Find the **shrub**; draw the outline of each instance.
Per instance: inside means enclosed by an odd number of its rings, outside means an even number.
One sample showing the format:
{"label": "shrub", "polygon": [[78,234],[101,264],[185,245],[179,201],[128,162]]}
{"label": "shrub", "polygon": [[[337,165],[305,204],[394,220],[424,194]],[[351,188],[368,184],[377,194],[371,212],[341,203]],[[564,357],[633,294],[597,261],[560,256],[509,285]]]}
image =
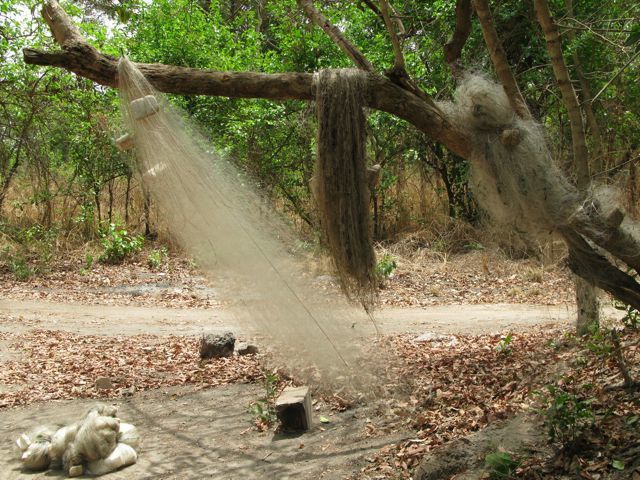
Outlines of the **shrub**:
{"label": "shrub", "polygon": [[98,259],[101,263],[112,264],[118,264],[123,262],[125,258],[134,254],[141,250],[144,244],[144,239],[142,235],[136,236],[129,235],[127,231],[119,227],[115,224],[111,223],[106,231],[102,233],[102,237],[101,242],[103,250]]}
{"label": "shrub", "polygon": [[548,394],[543,394],[543,400],[545,407],[543,414],[545,419],[544,424],[551,442],[559,442],[562,449],[571,451],[577,448],[586,430],[592,426],[594,417],[591,407],[592,399],[581,399],[574,394],[554,385],[547,385]]}
{"label": "shrub", "polygon": [[494,479],[504,479],[511,478],[520,464],[520,462],[507,452],[499,452],[501,451],[488,454],[485,458],[485,467],[489,474],[489,478]]}
{"label": "shrub", "polygon": [[152,250],[149,254],[147,258],[147,264],[152,270],[156,270],[160,268],[165,261],[168,256],[168,252],[165,246],[161,248]]}
{"label": "shrub", "polygon": [[397,267],[397,265],[393,257],[389,254],[384,254],[380,261],[377,263],[375,271],[378,276],[382,279],[386,279],[390,277]]}

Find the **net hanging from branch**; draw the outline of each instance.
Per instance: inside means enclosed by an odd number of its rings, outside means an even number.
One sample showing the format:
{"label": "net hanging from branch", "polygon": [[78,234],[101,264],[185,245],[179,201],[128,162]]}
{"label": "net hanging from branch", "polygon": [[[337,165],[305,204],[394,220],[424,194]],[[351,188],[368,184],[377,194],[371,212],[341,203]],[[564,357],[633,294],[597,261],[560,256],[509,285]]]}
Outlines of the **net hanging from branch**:
{"label": "net hanging from branch", "polygon": [[535,237],[547,235],[560,225],[564,225],[575,209],[578,201],[578,193],[559,169],[549,152],[543,130],[534,120],[521,120],[514,112],[502,87],[482,76],[470,74],[464,77],[456,90],[454,102],[443,102],[438,105],[449,115],[456,127],[466,131],[473,140],[474,151],[471,163],[471,187],[479,203],[491,216],[494,221]]}
{"label": "net hanging from branch", "polygon": [[[155,199],[164,222],[180,245],[196,257],[199,264],[220,285],[222,297],[231,302],[236,319],[244,326],[250,325],[273,346],[279,357],[299,375],[302,368],[311,371],[326,387],[337,381],[343,386],[351,382],[367,382],[367,370],[359,346],[361,338],[372,333],[372,319],[361,309],[354,308],[338,290],[328,292],[314,284],[294,248],[295,238],[282,219],[272,211],[251,186],[251,182],[227,160],[216,154],[203,138],[151,86],[134,64],[123,58],[119,64],[119,84],[124,117],[134,144],[138,166],[143,181]],[[365,362],[374,365],[370,358]]]}
{"label": "net hanging from branch", "polygon": [[351,69],[326,69],[315,74],[316,102],[318,122],[317,145],[317,156],[314,175],[313,189],[326,241],[345,293],[352,294],[368,309],[373,305],[376,290],[375,273],[375,255],[372,243],[369,208],[369,189],[367,181],[366,156],[366,119],[363,107],[368,86],[367,72]]}
{"label": "net hanging from branch", "polygon": [[569,248],[569,264],[573,271],[590,282],[635,307],[640,309],[640,286],[633,278],[617,268],[604,254],[603,250],[640,272],[640,229],[634,220],[625,215],[619,203],[615,189],[609,186],[594,186],[585,192],[577,190],[567,179],[555,162],[548,148],[543,129],[534,120],[523,120],[515,114],[502,87],[481,75],[468,74],[457,87],[454,102],[442,102],[438,104],[454,127],[465,132],[472,141],[473,149],[470,160],[472,189],[480,204],[498,224],[525,234],[531,239],[540,239],[553,233],[563,237]]}

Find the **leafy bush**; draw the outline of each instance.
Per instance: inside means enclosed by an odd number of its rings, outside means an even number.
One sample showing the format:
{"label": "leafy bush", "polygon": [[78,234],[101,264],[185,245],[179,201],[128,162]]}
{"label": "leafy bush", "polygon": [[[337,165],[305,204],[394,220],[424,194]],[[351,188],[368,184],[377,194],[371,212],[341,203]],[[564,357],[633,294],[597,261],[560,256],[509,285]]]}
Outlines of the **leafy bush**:
{"label": "leafy bush", "polygon": [[38,224],[24,228],[12,226],[0,222],[0,269],[9,270],[18,281],[25,281],[34,275],[44,272],[52,259],[58,231],[54,228],[46,228]]}
{"label": "leafy bush", "polygon": [[625,315],[621,320],[625,327],[635,330],[640,327],[640,312],[629,305],[616,301],[613,306],[618,310],[625,311]]}
{"label": "leafy bush", "polygon": [[551,442],[559,442],[562,448],[566,450],[572,450],[576,448],[587,429],[593,425],[594,415],[591,408],[592,399],[581,399],[574,394],[554,385],[547,385],[548,394],[543,394],[543,401],[545,405],[545,409],[543,413],[545,420],[544,424]]}
{"label": "leafy bush", "polygon": [[520,464],[520,462],[507,452],[493,452],[485,456],[485,466],[489,474],[489,478],[494,479],[502,479],[511,478]]}
{"label": "leafy bush", "polygon": [[98,259],[101,263],[110,264],[118,264],[123,262],[125,258],[134,254],[141,250],[144,245],[144,239],[142,235],[136,236],[129,235],[127,231],[119,227],[115,224],[111,223],[106,231],[102,233],[102,237],[101,242],[103,250]]}
{"label": "leafy bush", "polygon": [[149,254],[147,258],[147,263],[150,269],[156,270],[160,268],[165,261],[168,256],[168,252],[165,246],[161,248],[152,250]]}
{"label": "leafy bush", "polygon": [[375,270],[377,275],[382,279],[386,279],[390,277],[397,267],[396,262],[390,254],[384,254],[383,256],[376,266]]}
{"label": "leafy bush", "polygon": [[504,355],[508,355],[508,354],[512,353],[512,349],[511,344],[513,340],[513,336],[512,333],[508,333],[507,335],[502,337],[500,342],[496,347],[496,351]]}
{"label": "leafy bush", "polygon": [[25,281],[29,279],[35,272],[30,266],[24,257],[20,255],[11,255],[7,260],[7,264],[11,272],[14,276],[16,280],[21,281]]}
{"label": "leafy bush", "polygon": [[279,376],[275,373],[266,373],[264,382],[265,392],[264,396],[252,404],[250,411],[255,417],[256,426],[263,431],[268,429],[271,424],[275,421],[276,415],[274,403],[278,388]]}

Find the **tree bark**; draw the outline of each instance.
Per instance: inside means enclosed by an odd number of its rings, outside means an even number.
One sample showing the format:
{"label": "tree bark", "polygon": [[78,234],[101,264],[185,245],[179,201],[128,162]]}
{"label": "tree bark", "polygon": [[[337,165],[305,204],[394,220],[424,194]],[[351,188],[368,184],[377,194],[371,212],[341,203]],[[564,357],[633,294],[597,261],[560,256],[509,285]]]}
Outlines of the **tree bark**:
{"label": "tree bark", "polygon": [[[162,92],[187,95],[208,95],[238,98],[259,98],[275,100],[314,100],[313,73],[288,73],[268,74],[253,72],[223,72],[155,64],[135,64],[155,88]],[[367,99],[368,107],[387,112],[407,121],[435,140],[440,142],[464,158],[470,156],[471,146],[467,135],[450,125],[441,111],[433,104],[404,89],[381,75],[369,73],[370,93]],[[65,50],[56,52],[48,52],[27,48],[22,51],[27,64],[59,67],[103,85],[117,88],[117,59],[101,53],[86,43],[74,43]]]}
{"label": "tree bark", "polygon": [[[584,73],[581,60],[575,48],[572,53],[572,57],[574,69],[580,83],[582,94],[582,105],[593,142],[592,170],[595,174],[604,171],[604,161],[603,157],[604,153],[602,134],[601,129],[594,112],[592,102],[593,97],[589,82]],[[574,17],[573,4],[573,0],[565,0],[568,17]],[[567,33],[568,37],[571,42],[575,41],[576,36],[574,29],[568,29]]]}
{"label": "tree bark", "polygon": [[472,2],[482,28],[482,32],[493,64],[496,70],[496,74],[502,85],[506,93],[510,103],[515,112],[523,119],[527,119],[531,118],[530,113],[518,86],[495,28],[491,11],[489,7],[488,0],[473,0]]}
{"label": "tree bark", "polygon": [[581,109],[570,79],[568,70],[562,52],[558,28],[551,16],[547,0],[534,0],[535,14],[544,34],[547,46],[547,50],[551,60],[553,70],[569,119],[572,141],[573,158],[577,176],[577,184],[579,189],[586,190],[590,184],[588,153],[586,143]]}
{"label": "tree bark", "polygon": [[460,63],[460,59],[463,47],[471,33],[471,16],[472,10],[470,0],[457,0],[455,9],[456,23],[455,29],[451,39],[444,47],[444,55],[445,61],[451,68],[456,77],[462,72],[462,66]]}
{"label": "tree bark", "polygon": [[[562,53],[558,28],[551,16],[547,0],[534,0],[534,8],[537,19],[543,31],[554,74],[560,90],[564,105],[568,114],[571,132],[573,159],[576,171],[578,189],[585,192],[590,185],[589,161],[582,114],[576,93],[571,83],[567,66]],[[575,277],[576,300],[578,311],[576,322],[576,330],[579,335],[584,334],[593,329],[597,329],[599,325],[599,301],[596,288],[590,283],[588,279]]]}

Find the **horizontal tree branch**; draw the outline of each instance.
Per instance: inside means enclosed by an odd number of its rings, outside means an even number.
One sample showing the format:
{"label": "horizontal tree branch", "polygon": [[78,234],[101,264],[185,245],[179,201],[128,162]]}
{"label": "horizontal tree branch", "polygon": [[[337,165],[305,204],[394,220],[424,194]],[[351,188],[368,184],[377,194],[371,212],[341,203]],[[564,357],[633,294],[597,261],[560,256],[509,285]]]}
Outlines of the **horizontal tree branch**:
{"label": "horizontal tree branch", "polygon": [[[269,74],[254,72],[224,72],[158,64],[135,64],[154,87],[161,92],[188,95],[199,95],[222,96],[233,98],[258,98],[274,100],[313,100],[315,96],[313,73],[281,73]],[[101,53],[82,38],[70,19],[54,0],[48,0],[43,13],[52,30],[57,41],[62,42],[63,51],[46,51],[29,48],[23,49],[24,61],[29,64],[62,68],[102,85],[117,88],[117,58]],[[384,77],[373,72],[368,72],[370,88],[367,98],[368,107],[391,113],[407,121],[460,156],[469,158],[471,145],[466,134],[452,127],[437,106],[421,98]]]}

